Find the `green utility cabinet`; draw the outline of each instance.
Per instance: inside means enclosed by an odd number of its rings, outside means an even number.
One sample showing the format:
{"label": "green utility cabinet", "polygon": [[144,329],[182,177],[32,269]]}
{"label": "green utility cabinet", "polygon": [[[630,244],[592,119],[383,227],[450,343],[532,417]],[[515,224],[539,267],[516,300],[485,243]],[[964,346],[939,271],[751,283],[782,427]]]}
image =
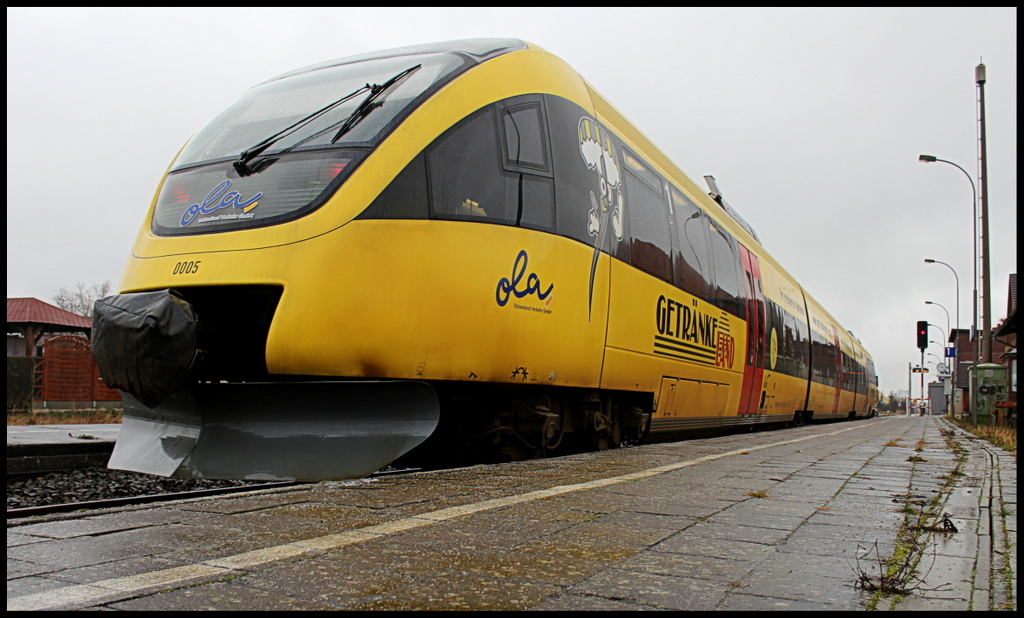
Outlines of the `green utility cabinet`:
{"label": "green utility cabinet", "polygon": [[970,369],[970,383],[972,399],[977,402],[979,424],[990,424],[996,409],[996,403],[1008,401],[1008,366],[993,364],[981,364]]}

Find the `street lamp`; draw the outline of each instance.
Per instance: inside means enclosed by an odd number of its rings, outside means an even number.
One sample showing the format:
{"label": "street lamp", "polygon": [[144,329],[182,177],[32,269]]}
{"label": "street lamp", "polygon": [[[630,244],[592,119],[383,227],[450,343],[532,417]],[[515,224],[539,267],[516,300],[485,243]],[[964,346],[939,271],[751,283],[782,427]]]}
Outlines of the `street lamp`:
{"label": "street lamp", "polygon": [[[974,363],[977,363],[979,358],[977,329],[978,317],[978,203],[976,186],[969,173],[956,163],[929,155],[923,154],[919,156],[919,161],[927,163],[936,162],[948,163],[963,172],[970,182],[972,189],[972,203],[974,232],[973,236],[974,250],[973,260],[974,270],[973,280],[974,284],[973,313],[972,330]],[[976,401],[971,401],[971,407],[976,422]],[[926,259],[926,263],[941,263],[936,260],[930,261]],[[957,321],[959,327],[959,316]]]}
{"label": "street lamp", "polygon": [[[956,286],[956,324],[957,330],[959,330],[960,315],[959,314],[960,305],[959,296],[959,280],[956,271],[948,264],[944,262],[929,258],[925,258],[924,262],[929,264],[936,263],[941,264],[949,268],[954,275]],[[948,318],[948,311],[947,316]]]}
{"label": "street lamp", "polygon": [[[952,363],[952,389],[959,388],[960,373],[959,370],[960,357],[961,353],[959,345],[959,327],[960,317],[959,313],[960,307],[959,292],[959,279],[955,269],[947,263],[929,258],[923,260],[928,264],[938,263],[947,267],[954,274],[956,286],[956,332],[955,341],[952,342],[955,352]],[[953,331],[950,331],[950,338],[954,338]]]}
{"label": "street lamp", "polygon": [[930,301],[925,301],[925,305],[933,305],[938,306],[946,313],[947,321],[947,330],[952,336],[952,331],[949,330],[950,327],[948,310],[942,305],[936,302]]}

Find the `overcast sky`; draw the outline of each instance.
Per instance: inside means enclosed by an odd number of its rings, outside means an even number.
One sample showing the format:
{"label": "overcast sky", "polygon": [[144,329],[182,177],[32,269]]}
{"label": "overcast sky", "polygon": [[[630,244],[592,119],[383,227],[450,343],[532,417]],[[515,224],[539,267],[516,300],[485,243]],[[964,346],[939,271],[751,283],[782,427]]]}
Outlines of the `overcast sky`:
{"label": "overcast sky", "polygon": [[968,329],[972,320],[973,260],[971,187],[964,173],[945,163],[918,163],[922,152],[955,162],[978,181],[975,67],[981,60],[987,65],[986,103],[993,326],[1006,314],[1008,274],[1016,272],[1017,240],[1017,9],[1011,9],[252,9],[7,9],[7,295],[51,301],[58,288],[109,281],[116,287],[159,179],[184,141],[248,87],[289,70],[330,59],[406,45],[474,37],[517,37],[541,46],[567,61],[654,141],[691,179],[714,174],[726,199],[756,229],[766,248],[874,355],[883,390],[907,389],[907,364],[920,362],[913,329],[921,318],[946,328],[946,313],[924,301],[941,303],[956,322],[956,285],[950,269],[922,261],[929,257],[949,263],[960,277],[960,325]]}

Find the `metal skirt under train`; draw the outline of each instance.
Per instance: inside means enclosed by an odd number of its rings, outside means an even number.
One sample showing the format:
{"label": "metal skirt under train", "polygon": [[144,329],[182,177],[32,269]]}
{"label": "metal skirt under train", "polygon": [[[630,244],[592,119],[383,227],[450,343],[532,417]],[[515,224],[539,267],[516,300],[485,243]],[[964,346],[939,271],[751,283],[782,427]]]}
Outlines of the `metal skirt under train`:
{"label": "metal skirt under train", "polygon": [[426,383],[411,381],[370,381],[362,382],[223,383],[195,384],[178,390],[154,408],[143,405],[129,393],[121,392],[125,403],[124,422],[108,467],[152,474],[190,478],[235,479],[328,480],[360,478],[377,471],[424,441],[434,430],[439,419],[439,404],[433,389]]}

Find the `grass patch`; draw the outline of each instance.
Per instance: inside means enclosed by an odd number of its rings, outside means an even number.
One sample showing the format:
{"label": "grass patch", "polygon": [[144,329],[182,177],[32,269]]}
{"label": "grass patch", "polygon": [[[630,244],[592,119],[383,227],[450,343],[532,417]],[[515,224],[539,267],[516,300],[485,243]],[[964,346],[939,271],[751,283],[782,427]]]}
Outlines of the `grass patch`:
{"label": "grass patch", "polygon": [[7,426],[13,426],[69,424],[116,424],[122,422],[123,414],[122,409],[106,408],[99,409],[73,410],[54,410],[27,412],[18,412],[8,411],[7,416]]}
{"label": "grass patch", "polygon": [[957,419],[946,416],[946,419],[961,428],[1011,453],[1016,459],[1017,453],[1017,432],[1016,428],[1001,427],[995,427],[987,425],[972,425],[967,419]]}

